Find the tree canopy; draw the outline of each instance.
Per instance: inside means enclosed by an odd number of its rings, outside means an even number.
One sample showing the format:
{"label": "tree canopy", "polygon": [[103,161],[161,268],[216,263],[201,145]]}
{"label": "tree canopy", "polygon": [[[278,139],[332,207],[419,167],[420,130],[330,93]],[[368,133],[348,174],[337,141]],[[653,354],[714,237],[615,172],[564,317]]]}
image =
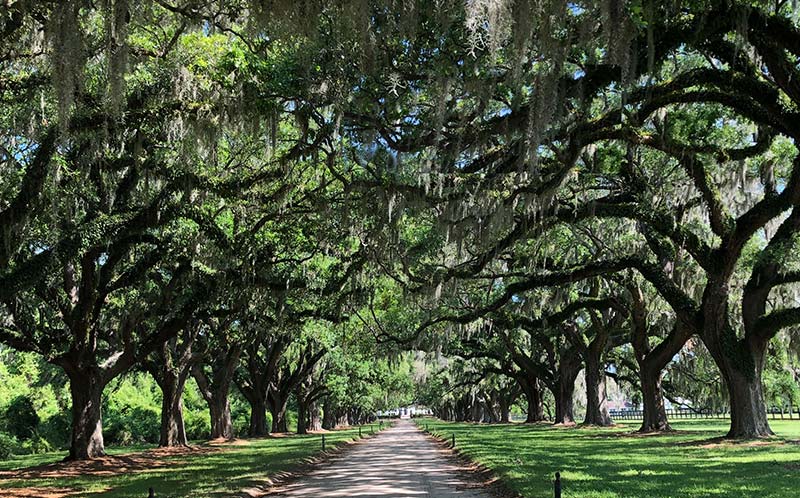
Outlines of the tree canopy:
{"label": "tree canopy", "polygon": [[[800,23],[793,1],[711,0],[683,2],[479,0],[329,1],[16,0],[0,6],[0,343],[60,371],[69,383],[72,459],[103,455],[103,391],[119,378],[148,371],[162,392],[160,444],[187,444],[182,399],[190,377],[210,412],[210,437],[234,437],[230,392],[248,404],[250,436],[288,430],[288,407],[297,407],[299,431],[365,419],[390,406],[424,401],[445,418],[504,419],[521,398],[529,419],[574,423],[576,379],[584,371],[584,423],[610,425],[606,378],[611,378],[644,407],[643,431],[670,430],[664,400],[697,408],[730,411],[730,437],[768,437],[767,407],[797,405],[800,308],[800,154]],[[722,389],[710,390],[704,375],[721,380]]]}

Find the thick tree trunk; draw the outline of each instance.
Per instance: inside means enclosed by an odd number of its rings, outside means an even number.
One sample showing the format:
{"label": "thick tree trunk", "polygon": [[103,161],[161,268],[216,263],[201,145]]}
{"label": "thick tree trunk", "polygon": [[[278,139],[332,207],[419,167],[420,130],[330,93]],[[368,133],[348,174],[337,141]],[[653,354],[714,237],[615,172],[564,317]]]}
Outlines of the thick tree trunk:
{"label": "thick tree trunk", "polygon": [[729,394],[731,423],[727,438],[762,438],[774,435],[768,423],[762,384],[762,375],[767,348],[771,335],[767,334],[761,335],[756,328],[759,318],[763,315],[769,288],[745,290],[742,307],[742,314],[746,332],[744,339],[740,339],[730,325],[728,312],[729,288],[723,278],[708,283],[703,298],[704,327],[701,337],[724,378]]}
{"label": "thick tree trunk", "polygon": [[158,383],[162,391],[162,404],[160,438],[159,445],[163,447],[188,446],[188,440],[186,434],[183,413],[183,395],[186,378],[186,374],[176,375],[171,372],[166,372]]}
{"label": "thick tree trunk", "polygon": [[70,387],[72,406],[71,445],[68,460],[82,460],[105,456],[102,428],[102,395],[105,385],[101,372],[96,367],[87,369],[68,369],[67,374],[70,380]]}
{"label": "thick tree trunk", "polygon": [[211,439],[223,438],[229,440],[234,438],[230,408],[229,398],[227,393],[223,396],[215,396],[213,400],[209,402],[211,425]]}
{"label": "thick tree trunk", "polygon": [[268,404],[269,410],[272,417],[272,426],[271,433],[284,433],[288,432],[287,420],[286,417],[287,398],[282,398],[274,393],[270,395],[271,400]]}
{"label": "thick tree trunk", "polygon": [[575,382],[580,370],[579,356],[576,352],[571,350],[568,357],[566,352],[562,354],[562,358],[559,365],[556,388],[553,393],[555,400],[555,424],[571,425],[575,423],[574,406],[574,396]]}
{"label": "thick tree trunk", "polygon": [[318,402],[314,402],[310,403],[308,410],[309,410],[309,418],[308,431],[318,431],[322,429],[321,411]]}
{"label": "thick tree trunk", "polygon": [[601,353],[590,348],[585,352],[586,358],[585,374],[586,392],[587,403],[584,424],[606,427],[614,424],[609,414],[607,406],[606,381],[604,370],[601,360]]}
{"label": "thick tree trunk", "polygon": [[309,408],[307,402],[302,397],[298,397],[298,408],[297,431],[298,434],[307,434],[309,427],[310,423],[309,418]]}
{"label": "thick tree trunk", "polygon": [[639,370],[639,378],[643,404],[643,423],[638,432],[644,433],[672,431],[666,413],[661,383],[663,370],[691,337],[692,329],[677,319],[670,334],[655,346],[651,347],[649,336],[648,313],[645,305],[644,294],[639,286],[631,285],[629,289],[632,300],[631,306],[632,330],[632,344]]}
{"label": "thick tree trunk", "polygon": [[225,438],[230,440],[234,438],[229,399],[230,390],[236,367],[239,362],[241,351],[241,345],[232,345],[225,351],[220,353],[212,359],[210,376],[207,374],[202,365],[196,364],[192,367],[191,372],[196,381],[201,394],[209,406],[209,410],[211,426],[211,439]]}
{"label": "thick tree trunk", "polygon": [[765,353],[766,348],[754,351],[755,348],[751,348],[751,356],[753,364],[753,372],[749,375],[742,372],[743,366],[737,365],[726,356],[718,364],[726,381],[730,399],[731,424],[727,437],[732,438],[762,438],[774,435],[768,422],[762,384],[761,380]]}
{"label": "thick tree trunk", "polygon": [[334,428],[336,423],[336,416],[334,407],[330,397],[326,397],[323,406],[323,415],[322,428],[326,430],[330,430]]}
{"label": "thick tree trunk", "polygon": [[503,394],[501,394],[498,401],[499,401],[500,421],[502,423],[510,423],[510,407],[509,405],[510,397]]}
{"label": "thick tree trunk", "polygon": [[520,385],[522,388],[527,402],[528,408],[527,412],[526,423],[534,423],[544,421],[544,411],[542,395],[538,380],[535,377],[534,379],[527,378],[520,380]]}
{"label": "thick tree trunk", "polygon": [[252,437],[260,437],[268,435],[269,433],[267,425],[267,404],[265,399],[259,396],[251,400],[248,400],[251,408],[249,422],[248,436]]}
{"label": "thick tree trunk", "polygon": [[[758,338],[757,333],[746,334],[745,339],[739,339],[728,323],[728,289],[726,285],[713,285],[709,284],[703,297],[705,328],[702,332],[701,337],[724,379],[730,400],[731,424],[727,437],[745,439],[767,437],[774,435],[767,419],[767,411],[761,379],[769,338]],[[743,306],[744,324],[750,323],[751,328],[757,320],[758,310],[754,311],[752,306]]]}
{"label": "thick tree trunk", "polygon": [[575,423],[574,408],[574,382],[559,382],[557,393],[554,393],[556,407],[555,424],[571,425]]}
{"label": "thick tree trunk", "polygon": [[642,366],[639,373],[643,403],[643,423],[638,432],[646,433],[653,432],[664,432],[672,430],[667,418],[661,384],[662,378],[662,373],[661,369],[655,369],[655,371],[649,371],[648,367]]}
{"label": "thick tree trunk", "polygon": [[262,437],[269,434],[267,423],[267,402],[266,398],[258,388],[254,388],[249,386],[245,387],[240,385],[239,389],[250,406],[248,433],[248,437]]}

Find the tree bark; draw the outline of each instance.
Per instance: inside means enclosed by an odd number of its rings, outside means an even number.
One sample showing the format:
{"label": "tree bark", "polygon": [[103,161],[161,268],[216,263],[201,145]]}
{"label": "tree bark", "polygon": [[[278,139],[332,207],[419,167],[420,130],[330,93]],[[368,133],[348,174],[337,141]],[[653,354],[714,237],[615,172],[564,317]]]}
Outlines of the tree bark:
{"label": "tree bark", "polygon": [[214,360],[213,377],[210,381],[200,365],[195,365],[192,369],[192,374],[198,385],[201,394],[208,404],[211,424],[211,439],[225,438],[229,440],[234,438],[229,399],[230,387],[233,381],[233,371],[236,367],[241,349],[235,346],[226,354]]}
{"label": "tree bark", "polygon": [[510,414],[509,397],[501,394],[498,401],[499,401],[500,421],[502,423],[510,423]]}
{"label": "tree bark", "polygon": [[728,322],[728,286],[723,283],[712,281],[707,285],[703,298],[704,327],[701,337],[724,378],[729,394],[731,423],[727,438],[762,438],[774,435],[768,423],[762,384],[762,374],[768,343],[771,336],[759,334],[755,327],[759,313],[763,313],[765,298],[761,295],[761,305],[757,306],[752,303],[754,299],[759,300],[753,291],[744,290],[748,299],[743,306],[743,316],[746,332],[744,340],[739,338]]}
{"label": "tree bark", "polygon": [[586,354],[585,378],[587,403],[584,424],[588,425],[603,426],[612,426],[613,422],[609,414],[607,406],[606,381],[603,365],[601,363],[600,352],[589,349]]}
{"label": "tree bark", "polygon": [[230,440],[234,438],[229,398],[226,392],[225,395],[219,395],[209,402],[211,425],[211,439],[217,439],[222,438]]}
{"label": "tree bark", "polygon": [[556,408],[555,421],[556,424],[571,425],[575,423],[574,408],[574,380],[571,382],[562,380],[562,381],[558,383],[558,390],[555,397]]}
{"label": "tree bark", "polygon": [[325,398],[323,405],[323,415],[322,428],[326,430],[330,430],[334,428],[336,423],[336,418],[335,409],[332,401],[329,396]]}
{"label": "tree bark", "polygon": [[286,417],[286,411],[288,399],[273,391],[269,396],[270,399],[268,405],[269,410],[272,417],[272,427],[271,432],[276,433],[284,433],[288,432],[288,429]]}
{"label": "tree bark", "polygon": [[726,382],[730,398],[731,423],[727,438],[762,438],[774,435],[767,418],[766,407],[761,380],[766,350],[766,344],[751,346],[748,351],[740,351],[740,354],[750,356],[745,361],[751,361],[752,372],[742,372],[749,367],[738,364],[726,354],[713,355]]}
{"label": "tree bark", "polygon": [[555,424],[571,425],[575,423],[574,406],[574,396],[575,382],[580,370],[580,356],[576,350],[572,348],[562,350],[560,360],[558,366],[558,374],[556,380],[556,388],[553,393],[555,400]]}
{"label": "tree bark", "polygon": [[159,447],[188,446],[188,439],[186,434],[183,413],[183,393],[188,370],[177,375],[171,372],[164,375],[158,383],[162,391],[162,403],[160,436]]}
{"label": "tree bark", "polygon": [[315,401],[309,404],[309,414],[310,418],[309,421],[308,430],[313,431],[318,431],[322,429],[321,411],[318,402]]}
{"label": "tree bark", "polygon": [[640,433],[661,432],[666,432],[672,430],[667,418],[662,389],[662,372],[660,368],[653,371],[645,367],[640,369],[639,375],[640,379],[643,405],[643,423],[639,430]]}
{"label": "tree bark", "polygon": [[544,421],[544,409],[540,386],[537,378],[527,378],[520,379],[520,385],[524,393],[528,407],[526,419],[525,423],[534,423]]}
{"label": "tree bark", "polygon": [[647,312],[644,299],[644,294],[639,286],[631,285],[629,289],[631,300],[632,344],[638,367],[638,371],[643,404],[643,422],[638,432],[643,433],[672,431],[667,418],[661,383],[663,370],[691,337],[691,329],[679,320],[675,323],[669,335],[654,348],[650,346]]}
{"label": "tree bark", "polygon": [[310,423],[309,416],[309,407],[304,398],[298,396],[298,408],[297,431],[298,434],[307,434],[309,427]]}
{"label": "tree bark", "polygon": [[250,410],[248,434],[251,437],[262,437],[268,435],[269,431],[267,425],[267,404],[266,399],[262,396],[256,396],[251,398],[246,398],[250,406]]}
{"label": "tree bark", "polygon": [[82,460],[100,457],[105,455],[102,427],[102,395],[105,383],[102,373],[99,369],[90,367],[85,369],[66,369],[70,382],[70,389],[72,404],[71,442],[68,460]]}

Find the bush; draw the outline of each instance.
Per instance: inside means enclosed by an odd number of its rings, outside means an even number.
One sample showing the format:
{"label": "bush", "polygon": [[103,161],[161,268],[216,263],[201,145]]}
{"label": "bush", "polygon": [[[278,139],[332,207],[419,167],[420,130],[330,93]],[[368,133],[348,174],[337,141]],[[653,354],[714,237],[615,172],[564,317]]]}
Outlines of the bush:
{"label": "bush", "polygon": [[210,434],[210,421],[208,413],[200,412],[194,412],[184,411],[184,422],[187,438],[190,440],[204,440],[209,438]]}
{"label": "bush", "polygon": [[5,412],[6,426],[8,433],[20,440],[26,440],[32,437],[36,434],[40,421],[32,402],[27,396],[19,396],[11,401]]}
{"label": "bush", "polygon": [[50,452],[54,450],[53,446],[44,438],[38,434],[34,434],[31,438],[23,442],[22,447],[26,453],[31,454],[39,454],[46,453]]}
{"label": "bush", "polygon": [[160,434],[160,415],[156,410],[137,406],[111,414],[107,419],[108,424],[105,433],[105,438],[110,444],[119,445],[127,445],[145,443],[158,443]]}
{"label": "bush", "polygon": [[241,437],[247,434],[249,427],[249,406],[239,403],[232,403],[231,412],[231,416],[234,435],[237,437]]}
{"label": "bush", "polygon": [[51,447],[58,449],[65,449],[69,447],[71,432],[71,414],[66,411],[58,412],[46,419],[42,423],[38,432],[41,437],[46,440]]}
{"label": "bush", "polygon": [[18,445],[16,439],[12,435],[0,432],[0,461],[4,461],[8,459],[17,451]]}

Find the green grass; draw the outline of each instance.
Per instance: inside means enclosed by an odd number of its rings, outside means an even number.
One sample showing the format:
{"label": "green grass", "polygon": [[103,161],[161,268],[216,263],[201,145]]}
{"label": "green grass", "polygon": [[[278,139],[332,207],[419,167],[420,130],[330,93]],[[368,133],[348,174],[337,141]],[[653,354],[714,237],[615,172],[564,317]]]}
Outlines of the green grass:
{"label": "green grass", "polygon": [[[196,497],[228,496],[239,493],[244,488],[267,483],[269,477],[288,470],[321,451],[321,435],[312,435],[257,439],[238,442],[215,451],[165,457],[168,465],[155,468],[126,472],[111,476],[100,476],[91,473],[55,479],[41,478],[0,479],[0,489],[35,487],[69,488],[83,496],[124,497],[147,497],[148,487],[153,487],[158,498],[191,496]],[[10,461],[0,462],[0,471],[10,471],[57,462],[65,457],[65,453],[13,457]],[[326,434],[326,449],[358,437],[358,428],[330,432]],[[148,448],[129,448],[109,448],[108,454],[122,457]],[[370,431],[366,425],[364,435]]]}
{"label": "green grass", "polygon": [[545,425],[448,423],[432,419],[419,419],[416,423],[449,440],[455,434],[457,448],[475,460],[494,470],[511,487],[526,497],[553,497],[552,482],[555,471],[561,471],[564,498],[656,498],[660,497],[791,498],[800,496],[800,421],[771,421],[772,428],[779,436],[772,440],[736,443],[715,440],[727,431],[727,421],[708,419],[674,421],[673,426],[678,432],[669,435],[637,436],[629,434],[639,426],[634,422],[623,422],[617,427],[608,429],[560,428]]}

